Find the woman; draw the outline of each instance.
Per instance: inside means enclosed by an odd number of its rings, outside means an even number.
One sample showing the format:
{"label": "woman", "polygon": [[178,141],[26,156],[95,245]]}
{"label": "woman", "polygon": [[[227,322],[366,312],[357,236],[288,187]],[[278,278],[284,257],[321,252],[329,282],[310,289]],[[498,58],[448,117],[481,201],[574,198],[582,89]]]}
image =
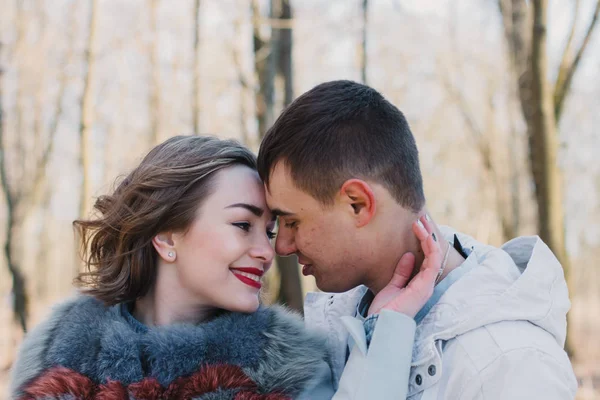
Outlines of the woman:
{"label": "woman", "polygon": [[260,307],[261,278],[270,267],[274,254],[271,242],[275,222],[265,203],[263,186],[256,172],[255,157],[249,150],[234,142],[195,136],[177,136],[155,147],[118,187],[112,195],[100,196],[95,205],[97,219],[74,221],[82,239],[83,253],[88,269],[76,279],[84,293],[57,307],[49,319],[26,336],[13,371],[12,398],[29,399],[189,399],[238,399],[331,398],[333,393],[324,338],[304,330],[301,319],[278,307]]}

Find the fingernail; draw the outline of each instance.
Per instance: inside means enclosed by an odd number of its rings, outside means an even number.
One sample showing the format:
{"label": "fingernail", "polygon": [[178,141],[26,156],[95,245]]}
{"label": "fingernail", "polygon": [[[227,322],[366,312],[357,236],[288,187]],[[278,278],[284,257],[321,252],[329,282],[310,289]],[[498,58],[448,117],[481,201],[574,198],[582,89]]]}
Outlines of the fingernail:
{"label": "fingernail", "polygon": [[417,223],[421,228],[425,229],[425,228],[421,220],[419,219],[418,221],[417,219]]}
{"label": "fingernail", "polygon": [[428,213],[424,215],[426,216],[425,217],[428,222],[431,222],[431,219]]}

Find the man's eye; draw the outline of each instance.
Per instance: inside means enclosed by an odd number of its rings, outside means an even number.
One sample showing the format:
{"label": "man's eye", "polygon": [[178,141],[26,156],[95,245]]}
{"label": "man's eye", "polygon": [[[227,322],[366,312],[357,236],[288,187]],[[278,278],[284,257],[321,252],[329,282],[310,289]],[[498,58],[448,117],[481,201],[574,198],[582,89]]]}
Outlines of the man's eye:
{"label": "man's eye", "polygon": [[251,228],[251,224],[247,222],[239,222],[231,224],[247,232],[249,232],[250,228]]}
{"label": "man's eye", "polygon": [[287,222],[283,225],[287,228],[294,228],[297,224],[297,222],[295,221],[291,222]]}

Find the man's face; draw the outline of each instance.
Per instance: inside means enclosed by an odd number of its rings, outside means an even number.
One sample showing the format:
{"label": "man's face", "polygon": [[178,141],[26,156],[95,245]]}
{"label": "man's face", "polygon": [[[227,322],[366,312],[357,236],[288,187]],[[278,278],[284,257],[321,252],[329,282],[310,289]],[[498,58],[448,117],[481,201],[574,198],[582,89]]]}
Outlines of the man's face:
{"label": "man's face", "polygon": [[275,248],[278,254],[284,256],[296,254],[303,267],[302,271],[304,275],[313,275],[320,290],[328,292],[341,292],[349,290],[363,283],[366,271],[360,255],[365,251],[357,251],[359,244],[357,229],[347,204],[336,200],[332,206],[324,205],[307,193],[297,188],[285,164],[279,161],[271,172],[269,186],[266,190],[267,206],[278,216],[279,224]]}

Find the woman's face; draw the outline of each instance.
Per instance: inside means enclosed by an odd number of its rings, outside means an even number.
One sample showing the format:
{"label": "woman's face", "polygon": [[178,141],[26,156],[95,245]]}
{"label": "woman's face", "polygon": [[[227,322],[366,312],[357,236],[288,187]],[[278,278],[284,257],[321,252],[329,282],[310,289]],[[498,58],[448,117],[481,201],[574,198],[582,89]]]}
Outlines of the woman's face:
{"label": "woman's face", "polygon": [[196,218],[187,232],[172,235],[176,259],[174,263],[181,288],[187,292],[199,306],[212,307],[240,312],[253,312],[258,308],[261,278],[269,268],[274,256],[274,250],[271,242],[275,221],[267,207],[262,183],[256,171],[244,166],[235,166],[216,172],[213,192],[198,210]]}

